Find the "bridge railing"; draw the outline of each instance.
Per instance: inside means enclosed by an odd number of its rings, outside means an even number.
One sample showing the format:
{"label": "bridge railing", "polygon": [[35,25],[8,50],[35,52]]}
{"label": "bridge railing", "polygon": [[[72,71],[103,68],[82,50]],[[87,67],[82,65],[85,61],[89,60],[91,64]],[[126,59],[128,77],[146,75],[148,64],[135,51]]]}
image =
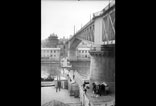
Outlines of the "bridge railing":
{"label": "bridge railing", "polygon": [[84,75],[79,74],[76,70],[74,74],[75,76],[75,81],[79,84],[77,85],[82,85],[84,81],[84,80],[88,80],[87,74],[86,76]]}
{"label": "bridge railing", "polygon": [[103,10],[98,12],[97,12],[93,14],[93,17],[96,17],[101,15],[102,13],[103,15]]}
{"label": "bridge railing", "polygon": [[107,10],[114,5],[115,5],[115,0],[112,0],[103,10],[93,13],[93,18],[100,16],[105,13],[106,13]]}
{"label": "bridge railing", "polygon": [[101,47],[91,47],[90,50],[90,52],[99,51],[101,51]]}
{"label": "bridge railing", "polygon": [[99,45],[97,45],[90,47],[90,50],[91,52],[96,51],[103,51],[103,50],[102,46],[105,45],[114,45],[115,44],[115,40],[111,40],[107,41],[104,41],[103,44]]}

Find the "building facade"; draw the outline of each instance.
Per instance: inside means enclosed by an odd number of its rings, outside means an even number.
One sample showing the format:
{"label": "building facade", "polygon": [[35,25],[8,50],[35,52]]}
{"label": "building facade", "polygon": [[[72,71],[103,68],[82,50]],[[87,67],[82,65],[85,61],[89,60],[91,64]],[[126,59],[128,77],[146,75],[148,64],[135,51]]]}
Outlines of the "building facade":
{"label": "building facade", "polygon": [[80,60],[90,60],[90,53],[89,55],[90,48],[77,48],[77,59]]}
{"label": "building facade", "polygon": [[59,61],[60,57],[60,48],[41,48],[41,59],[46,59],[50,60]]}

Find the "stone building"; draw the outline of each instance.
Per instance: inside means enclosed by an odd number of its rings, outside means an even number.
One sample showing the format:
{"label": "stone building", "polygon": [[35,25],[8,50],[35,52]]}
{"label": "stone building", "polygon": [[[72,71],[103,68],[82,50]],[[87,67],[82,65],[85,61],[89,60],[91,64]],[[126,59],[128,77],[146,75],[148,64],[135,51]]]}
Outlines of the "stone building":
{"label": "stone building", "polygon": [[60,48],[41,48],[41,59],[47,59],[57,61],[59,61],[60,57]]}
{"label": "stone building", "polygon": [[51,33],[47,40],[46,45],[46,47],[51,48],[56,48],[58,44],[59,40],[58,41],[58,36],[56,34],[52,33],[52,35]]}
{"label": "stone building", "polygon": [[90,53],[89,55],[90,48],[77,48],[77,59],[80,60],[90,60]]}

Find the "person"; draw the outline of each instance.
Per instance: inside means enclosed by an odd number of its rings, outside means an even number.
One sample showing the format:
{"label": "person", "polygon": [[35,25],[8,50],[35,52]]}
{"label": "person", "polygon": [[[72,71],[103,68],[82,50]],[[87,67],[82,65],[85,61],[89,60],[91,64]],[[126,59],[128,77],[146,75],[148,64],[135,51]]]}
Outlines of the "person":
{"label": "person", "polygon": [[104,94],[107,94],[108,86],[105,82],[102,83],[103,85]]}
{"label": "person", "polygon": [[98,93],[100,97],[102,94],[101,84],[98,85],[99,87]]}
{"label": "person", "polygon": [[94,95],[96,90],[96,85],[93,81],[92,86],[94,87],[92,89]]}
{"label": "person", "polygon": [[58,88],[60,92],[61,86],[61,81],[59,79],[58,84]]}
{"label": "person", "polygon": [[83,86],[83,90],[85,87],[85,83],[86,85],[85,80],[82,86]]}
{"label": "person", "polygon": [[57,80],[55,84],[56,91],[57,93],[58,87],[58,82]]}
{"label": "person", "polygon": [[105,86],[102,82],[101,87],[101,95],[105,94]]}
{"label": "person", "polygon": [[96,86],[96,92],[95,90],[96,94],[98,94],[98,91],[99,87],[97,83]]}
{"label": "person", "polygon": [[106,96],[109,92],[109,87],[106,83],[106,88],[105,86],[106,92]]}
{"label": "person", "polygon": [[86,94],[87,90],[86,86],[84,89],[85,94]]}

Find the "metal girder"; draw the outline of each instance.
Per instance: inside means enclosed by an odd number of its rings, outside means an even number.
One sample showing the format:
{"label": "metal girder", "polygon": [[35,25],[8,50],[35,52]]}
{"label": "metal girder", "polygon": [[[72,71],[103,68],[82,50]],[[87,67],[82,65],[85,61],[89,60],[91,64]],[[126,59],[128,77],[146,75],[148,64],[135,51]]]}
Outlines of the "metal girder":
{"label": "metal girder", "polygon": [[81,40],[76,38],[74,39],[73,40],[70,45],[70,49],[76,49],[76,47],[80,44]]}
{"label": "metal girder", "polygon": [[103,29],[102,40],[105,41],[111,40],[115,40],[115,11],[113,8],[113,10],[107,13],[103,18]]}
{"label": "metal girder", "polygon": [[86,41],[90,43],[94,42],[94,19],[95,21],[97,17],[99,17],[103,18],[102,33],[102,39],[104,42],[107,41],[111,40],[115,40],[115,0],[109,0],[114,2],[112,2],[102,10],[102,13],[100,15],[96,16],[77,32],[73,37],[69,39],[67,43],[70,43],[70,48],[76,48],[81,41]]}

